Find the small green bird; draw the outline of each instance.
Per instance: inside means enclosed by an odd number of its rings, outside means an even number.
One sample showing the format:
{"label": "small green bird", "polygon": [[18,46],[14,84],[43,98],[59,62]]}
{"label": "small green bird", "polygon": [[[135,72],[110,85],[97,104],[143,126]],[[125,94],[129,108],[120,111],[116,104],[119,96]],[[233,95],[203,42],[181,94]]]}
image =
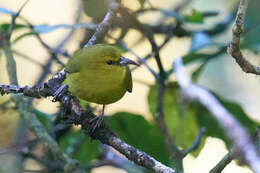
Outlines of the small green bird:
{"label": "small green bird", "polygon": [[[130,70],[128,64],[138,65],[137,63],[129,59],[122,57],[122,51],[118,47],[110,45],[102,44],[96,44],[96,45],[85,47],[78,51],[71,57],[66,65],[65,69],[69,74],[67,75],[66,82],[69,86],[69,91],[74,95],[84,100],[95,103],[103,105],[101,114],[100,119],[103,120],[104,109],[104,105],[114,103],[123,97],[126,91],[131,92],[132,90],[132,78]],[[100,120],[98,125],[96,126],[100,126]]]}

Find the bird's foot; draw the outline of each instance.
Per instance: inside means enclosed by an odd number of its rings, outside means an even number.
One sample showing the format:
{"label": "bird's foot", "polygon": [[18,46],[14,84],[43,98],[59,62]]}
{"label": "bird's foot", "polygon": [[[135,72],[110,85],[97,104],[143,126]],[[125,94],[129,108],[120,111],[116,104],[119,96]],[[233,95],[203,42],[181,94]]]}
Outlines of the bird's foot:
{"label": "bird's foot", "polygon": [[53,100],[51,101],[56,102],[59,98],[60,96],[67,92],[68,92],[68,85],[66,84],[64,85],[63,85],[59,88],[57,89],[53,95]]}
{"label": "bird's foot", "polygon": [[90,133],[94,133],[96,129],[100,128],[103,123],[104,123],[104,119],[103,116],[96,116],[96,117],[90,120],[89,119],[90,127]]}

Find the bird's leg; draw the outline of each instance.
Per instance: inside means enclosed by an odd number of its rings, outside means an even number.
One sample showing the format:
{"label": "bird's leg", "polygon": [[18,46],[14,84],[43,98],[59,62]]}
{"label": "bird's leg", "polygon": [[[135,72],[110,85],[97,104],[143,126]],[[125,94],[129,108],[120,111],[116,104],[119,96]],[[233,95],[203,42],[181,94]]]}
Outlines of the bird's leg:
{"label": "bird's leg", "polygon": [[100,116],[98,116],[94,118],[89,121],[90,123],[94,123],[92,127],[91,128],[91,133],[93,133],[96,129],[100,127],[104,120],[104,112],[105,106],[103,103],[102,109],[99,115]]}
{"label": "bird's leg", "polygon": [[53,95],[53,100],[51,101],[56,102],[61,95],[67,92],[68,92],[68,85],[66,84],[64,85],[63,85],[59,88],[57,89]]}

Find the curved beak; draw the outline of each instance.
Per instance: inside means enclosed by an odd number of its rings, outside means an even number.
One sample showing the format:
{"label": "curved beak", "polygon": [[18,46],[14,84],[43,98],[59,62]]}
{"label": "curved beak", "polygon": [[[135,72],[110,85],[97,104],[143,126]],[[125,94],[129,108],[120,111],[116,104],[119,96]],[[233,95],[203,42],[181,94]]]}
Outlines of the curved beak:
{"label": "curved beak", "polygon": [[139,64],[134,61],[127,58],[121,56],[120,59],[119,65],[121,66],[130,64],[138,66],[141,66]]}

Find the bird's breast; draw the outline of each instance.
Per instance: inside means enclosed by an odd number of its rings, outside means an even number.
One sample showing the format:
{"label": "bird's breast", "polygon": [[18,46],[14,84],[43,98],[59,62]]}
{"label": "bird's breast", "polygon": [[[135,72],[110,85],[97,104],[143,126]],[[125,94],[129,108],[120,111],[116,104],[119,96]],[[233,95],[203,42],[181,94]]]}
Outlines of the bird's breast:
{"label": "bird's breast", "polygon": [[124,80],[126,73],[126,68],[118,66],[111,66],[99,67],[91,66],[83,69],[82,68],[80,72],[76,73],[69,74],[67,78],[67,82],[69,86],[69,91],[74,95],[78,97],[87,101],[96,103],[101,104],[109,104],[115,102],[121,98],[122,98],[126,91],[126,85]]}

